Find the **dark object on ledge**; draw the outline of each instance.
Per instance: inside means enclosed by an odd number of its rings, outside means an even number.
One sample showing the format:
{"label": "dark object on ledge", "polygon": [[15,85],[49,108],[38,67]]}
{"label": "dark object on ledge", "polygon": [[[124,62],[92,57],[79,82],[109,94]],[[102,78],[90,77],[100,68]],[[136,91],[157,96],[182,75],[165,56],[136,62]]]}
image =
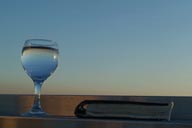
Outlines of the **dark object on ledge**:
{"label": "dark object on ledge", "polygon": [[171,114],[174,104],[173,102],[167,103],[147,102],[137,102],[123,101],[103,100],[85,100],[78,105],[75,110],[75,115],[80,118],[100,118],[105,119],[103,118],[110,119],[128,119],[147,120],[165,120],[169,121],[171,118]]}

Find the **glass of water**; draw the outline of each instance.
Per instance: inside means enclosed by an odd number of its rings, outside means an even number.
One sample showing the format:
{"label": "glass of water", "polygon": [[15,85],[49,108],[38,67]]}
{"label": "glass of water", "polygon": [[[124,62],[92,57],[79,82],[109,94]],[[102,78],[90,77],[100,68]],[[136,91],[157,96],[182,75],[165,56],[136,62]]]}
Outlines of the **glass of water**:
{"label": "glass of water", "polygon": [[28,75],[33,81],[35,90],[34,101],[34,103],[30,111],[26,113],[22,114],[25,116],[44,116],[48,114],[44,112],[41,107],[40,100],[40,96],[41,88],[43,83],[56,69],[58,65],[58,58],[59,52],[57,43],[51,40],[43,39],[28,39],[30,40],[26,40],[23,47],[21,56],[21,60],[23,67],[25,71]]}

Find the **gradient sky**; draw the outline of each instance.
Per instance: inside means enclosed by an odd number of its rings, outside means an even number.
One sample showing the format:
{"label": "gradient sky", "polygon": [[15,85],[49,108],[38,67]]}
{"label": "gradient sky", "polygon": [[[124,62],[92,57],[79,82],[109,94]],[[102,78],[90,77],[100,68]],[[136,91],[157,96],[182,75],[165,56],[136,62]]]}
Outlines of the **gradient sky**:
{"label": "gradient sky", "polygon": [[59,66],[56,71],[44,84],[42,90],[42,94],[82,94],[87,95],[91,94],[108,95],[166,95],[178,96],[183,95],[192,96],[192,19],[191,15],[192,11],[192,0],[95,0],[0,0],[0,93],[5,94],[18,93],[25,94],[29,94],[33,93],[33,84],[31,79],[27,76],[22,68],[20,58],[22,47],[26,39],[37,38],[42,38],[54,40],[59,44],[60,55]]}

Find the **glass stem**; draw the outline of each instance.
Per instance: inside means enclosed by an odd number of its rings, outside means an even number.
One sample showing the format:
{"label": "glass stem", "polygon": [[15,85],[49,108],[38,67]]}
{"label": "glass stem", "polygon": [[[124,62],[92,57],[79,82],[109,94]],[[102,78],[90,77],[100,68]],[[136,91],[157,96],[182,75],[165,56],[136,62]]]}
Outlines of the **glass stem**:
{"label": "glass stem", "polygon": [[40,103],[40,99],[41,89],[43,82],[44,81],[34,81],[35,94],[34,98],[34,102],[33,106],[31,110],[31,112],[35,112],[33,113],[38,112],[36,113],[41,112],[42,112],[41,104]]}

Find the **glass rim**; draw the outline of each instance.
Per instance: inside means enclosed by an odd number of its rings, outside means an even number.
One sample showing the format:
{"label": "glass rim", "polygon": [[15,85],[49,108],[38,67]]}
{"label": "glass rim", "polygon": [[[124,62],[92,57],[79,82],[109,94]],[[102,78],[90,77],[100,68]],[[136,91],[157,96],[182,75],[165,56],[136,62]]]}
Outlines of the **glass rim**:
{"label": "glass rim", "polygon": [[[50,47],[48,46],[53,47],[58,47],[58,43],[57,45],[56,41],[51,40],[47,39],[27,39],[25,42],[26,47],[28,45],[29,46],[33,45],[34,46],[45,46]],[[41,43],[43,42],[49,42],[47,43]]]}

